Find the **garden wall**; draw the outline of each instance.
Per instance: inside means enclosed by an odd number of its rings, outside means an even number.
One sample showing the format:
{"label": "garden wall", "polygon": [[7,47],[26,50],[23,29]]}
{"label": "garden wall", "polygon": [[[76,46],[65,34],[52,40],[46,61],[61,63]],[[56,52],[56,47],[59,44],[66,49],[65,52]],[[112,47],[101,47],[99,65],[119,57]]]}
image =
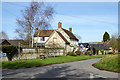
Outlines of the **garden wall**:
{"label": "garden wall", "polygon": [[[45,55],[47,57],[53,56],[64,55],[64,49],[44,49],[46,48],[41,49],[29,48],[24,48],[23,50],[22,48],[22,53],[20,55],[20,59],[33,59],[40,58],[40,55]],[[15,55],[12,60],[12,61],[17,60],[19,59],[18,55]],[[7,57],[2,57],[2,61],[8,61]]]}
{"label": "garden wall", "polygon": [[53,56],[64,55],[64,49],[45,49],[47,48],[40,49],[30,48],[26,48],[22,50],[22,57],[20,58],[25,59],[33,59],[40,58],[40,55],[45,55],[46,57]]}

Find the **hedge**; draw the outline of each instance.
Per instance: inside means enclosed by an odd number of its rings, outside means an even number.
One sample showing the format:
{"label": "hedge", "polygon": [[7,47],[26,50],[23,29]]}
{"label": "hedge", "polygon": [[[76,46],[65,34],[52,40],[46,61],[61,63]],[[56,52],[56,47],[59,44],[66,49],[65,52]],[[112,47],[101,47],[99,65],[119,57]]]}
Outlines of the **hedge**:
{"label": "hedge", "polygon": [[2,48],[2,52],[7,54],[7,57],[9,61],[12,61],[12,59],[14,56],[15,55],[19,54],[18,53],[18,46],[10,45],[3,45]]}
{"label": "hedge", "polygon": [[71,56],[75,56],[77,55],[73,52],[68,52],[67,55]]}

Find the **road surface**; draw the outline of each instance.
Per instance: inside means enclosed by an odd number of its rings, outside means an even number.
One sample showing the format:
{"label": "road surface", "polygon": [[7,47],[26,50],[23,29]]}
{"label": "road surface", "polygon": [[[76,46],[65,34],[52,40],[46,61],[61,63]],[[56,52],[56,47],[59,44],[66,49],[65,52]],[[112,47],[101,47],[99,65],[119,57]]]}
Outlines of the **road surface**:
{"label": "road surface", "polygon": [[118,73],[105,71],[103,70],[99,70],[93,67],[92,64],[93,64],[100,60],[100,58],[96,58],[98,59],[92,59],[80,61],[65,63],[59,64],[55,64],[46,66],[38,67],[27,68],[15,69],[3,69],[2,72],[2,76],[5,78],[118,78]]}

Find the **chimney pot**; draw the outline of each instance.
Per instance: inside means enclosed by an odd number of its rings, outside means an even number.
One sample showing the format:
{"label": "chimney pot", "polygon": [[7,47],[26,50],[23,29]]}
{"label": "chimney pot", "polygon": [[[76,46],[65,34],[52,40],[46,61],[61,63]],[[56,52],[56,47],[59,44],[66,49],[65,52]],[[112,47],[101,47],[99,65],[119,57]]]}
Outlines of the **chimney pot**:
{"label": "chimney pot", "polygon": [[72,32],[72,28],[69,28],[69,31]]}
{"label": "chimney pot", "polygon": [[35,29],[38,30],[38,28]]}
{"label": "chimney pot", "polygon": [[58,24],[58,28],[62,28],[62,23],[60,21]]}

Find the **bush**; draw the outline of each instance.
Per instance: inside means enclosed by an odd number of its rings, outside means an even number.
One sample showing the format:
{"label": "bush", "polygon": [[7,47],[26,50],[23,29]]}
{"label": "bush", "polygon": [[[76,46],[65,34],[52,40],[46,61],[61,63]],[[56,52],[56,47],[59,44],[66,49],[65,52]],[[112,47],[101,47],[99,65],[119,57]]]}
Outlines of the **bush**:
{"label": "bush", "polygon": [[82,52],[78,50],[74,53],[76,53],[76,55],[81,55],[82,53]]}
{"label": "bush", "polygon": [[71,56],[75,56],[77,55],[73,52],[68,52],[67,55]]}
{"label": "bush", "polygon": [[100,50],[96,50],[97,55],[98,55],[99,51]]}
{"label": "bush", "polygon": [[85,52],[85,55],[89,55],[89,52]]}
{"label": "bush", "polygon": [[104,50],[101,50],[102,55],[104,55]]}
{"label": "bush", "polygon": [[111,52],[107,53],[110,54],[114,54]]}
{"label": "bush", "polygon": [[12,61],[12,59],[14,56],[15,55],[19,54],[18,53],[18,47],[17,46],[9,45],[3,45],[2,48],[2,52],[7,54],[7,57],[9,61]]}

